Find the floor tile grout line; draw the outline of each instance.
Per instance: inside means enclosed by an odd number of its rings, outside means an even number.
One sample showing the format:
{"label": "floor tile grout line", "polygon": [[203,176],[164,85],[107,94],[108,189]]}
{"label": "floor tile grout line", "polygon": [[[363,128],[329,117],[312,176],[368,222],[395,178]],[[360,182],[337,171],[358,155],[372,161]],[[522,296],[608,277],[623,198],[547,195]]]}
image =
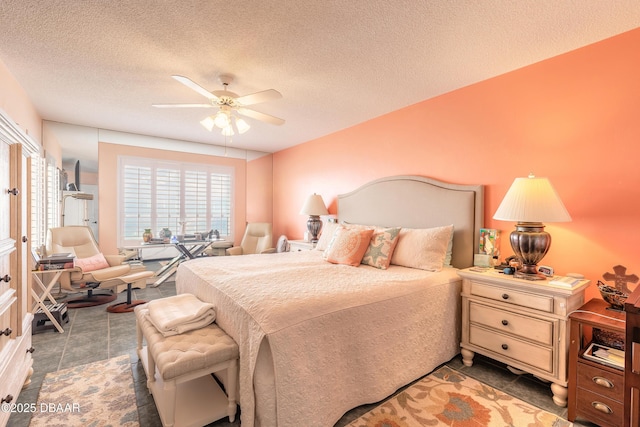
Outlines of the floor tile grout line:
{"label": "floor tile grout line", "polygon": [[[69,326],[68,333],[64,342],[64,343],[61,356],[57,367],[57,371],[61,370],[62,362],[67,351],[67,346],[70,340],[77,315],[77,314],[76,310],[75,312],[74,310],[72,318],[69,319]],[[69,309],[66,310],[69,311]]]}

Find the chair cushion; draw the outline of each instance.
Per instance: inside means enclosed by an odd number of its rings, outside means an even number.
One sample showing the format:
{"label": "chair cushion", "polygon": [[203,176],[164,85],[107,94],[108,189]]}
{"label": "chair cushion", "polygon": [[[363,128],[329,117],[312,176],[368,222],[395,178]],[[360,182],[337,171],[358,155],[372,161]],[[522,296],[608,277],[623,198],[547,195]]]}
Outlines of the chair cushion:
{"label": "chair cushion", "polygon": [[185,374],[212,366],[222,362],[238,358],[239,350],[236,342],[214,323],[206,327],[181,334],[168,337],[164,337],[149,320],[146,305],[142,305],[135,308],[136,317],[147,343],[147,349],[154,360],[159,373],[163,380],[170,380]]}
{"label": "chair cushion", "polygon": [[111,267],[102,253],[98,253],[94,255],[86,258],[74,258],[74,267],[78,267],[84,272],[89,272],[101,269]]}

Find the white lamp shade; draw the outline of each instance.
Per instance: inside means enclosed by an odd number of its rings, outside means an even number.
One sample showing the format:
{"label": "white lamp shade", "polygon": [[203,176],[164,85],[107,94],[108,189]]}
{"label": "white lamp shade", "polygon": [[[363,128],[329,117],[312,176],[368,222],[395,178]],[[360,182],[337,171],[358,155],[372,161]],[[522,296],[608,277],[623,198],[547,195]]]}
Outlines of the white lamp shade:
{"label": "white lamp shade", "polygon": [[219,128],[223,129],[229,125],[230,121],[228,115],[223,111],[219,111],[215,116],[214,121],[215,125]]}
{"label": "white lamp shade", "polygon": [[307,198],[300,212],[301,215],[315,215],[313,216],[327,215],[328,211],[321,196],[314,193]]}
{"label": "white lamp shade", "polygon": [[243,119],[241,118],[237,118],[235,122],[236,126],[237,129],[240,134],[242,134],[246,132],[250,129],[250,125]]}
{"label": "white lamp shade", "polygon": [[562,202],[557,193],[547,178],[541,178],[530,175],[528,177],[516,178],[501,203],[494,215],[493,218],[497,220],[525,222],[567,222],[571,221],[571,217]]}
{"label": "white lamp shade", "polygon": [[211,132],[215,124],[214,121],[213,116],[208,116],[210,117],[207,117],[201,121],[200,120],[201,125]]}

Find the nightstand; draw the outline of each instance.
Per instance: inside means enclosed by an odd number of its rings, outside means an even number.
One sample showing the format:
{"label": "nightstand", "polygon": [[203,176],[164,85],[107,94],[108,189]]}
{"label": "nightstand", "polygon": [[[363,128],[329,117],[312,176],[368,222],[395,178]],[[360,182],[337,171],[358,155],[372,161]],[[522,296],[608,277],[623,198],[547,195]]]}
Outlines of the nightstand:
{"label": "nightstand", "polygon": [[625,391],[624,400],[625,404],[624,427],[640,427],[640,317],[640,286],[636,286],[635,290],[629,296],[625,303],[626,320],[625,355],[625,374],[624,383]]}
{"label": "nightstand", "polygon": [[289,242],[290,246],[290,252],[314,250],[316,243],[309,242],[302,240],[290,240]]}
{"label": "nightstand", "polygon": [[457,272],[463,278],[462,293],[462,332],[461,351],[464,365],[471,366],[476,352],[506,364],[511,368],[529,373],[541,379],[551,382],[554,403],[559,406],[567,406],[567,359],[569,345],[567,323],[567,314],[584,304],[584,291],[590,282],[584,279],[572,286],[553,285],[547,280],[532,281],[514,278],[491,268],[483,269],[473,267]]}
{"label": "nightstand", "polygon": [[624,371],[584,358],[584,352],[588,349],[594,329],[598,329],[606,334],[617,336],[624,341],[625,331],[625,313],[620,311],[608,310],[609,304],[600,299],[592,299],[578,310],[570,315],[569,389],[568,419],[573,422],[578,416],[604,427],[615,427],[623,425],[624,407]]}

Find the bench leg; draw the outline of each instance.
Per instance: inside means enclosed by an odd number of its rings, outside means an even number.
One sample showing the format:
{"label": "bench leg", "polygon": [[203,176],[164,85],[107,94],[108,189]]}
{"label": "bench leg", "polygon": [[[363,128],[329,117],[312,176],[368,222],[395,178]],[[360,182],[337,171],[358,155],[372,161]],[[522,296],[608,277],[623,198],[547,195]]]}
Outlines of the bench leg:
{"label": "bench leg", "polygon": [[143,333],[140,324],[140,322],[136,321],[137,342],[137,353],[140,360],[140,354],[142,350],[143,346]]}
{"label": "bench leg", "polygon": [[232,360],[227,370],[227,395],[229,403],[228,410],[229,421],[234,422],[237,409],[237,404],[236,399],[237,391],[238,369],[238,359]]}
{"label": "bench leg", "polygon": [[177,387],[175,381],[167,381],[164,385],[164,389],[166,400],[165,399],[166,405],[165,404],[166,412],[166,424],[162,427],[173,427],[175,423],[175,419],[177,403],[177,392],[176,394]]}
{"label": "bench leg", "polygon": [[154,359],[153,358],[149,349],[147,349],[148,373],[147,371],[146,375],[147,373],[147,385],[150,392],[152,391],[152,386],[155,381],[155,372],[156,368]]}

